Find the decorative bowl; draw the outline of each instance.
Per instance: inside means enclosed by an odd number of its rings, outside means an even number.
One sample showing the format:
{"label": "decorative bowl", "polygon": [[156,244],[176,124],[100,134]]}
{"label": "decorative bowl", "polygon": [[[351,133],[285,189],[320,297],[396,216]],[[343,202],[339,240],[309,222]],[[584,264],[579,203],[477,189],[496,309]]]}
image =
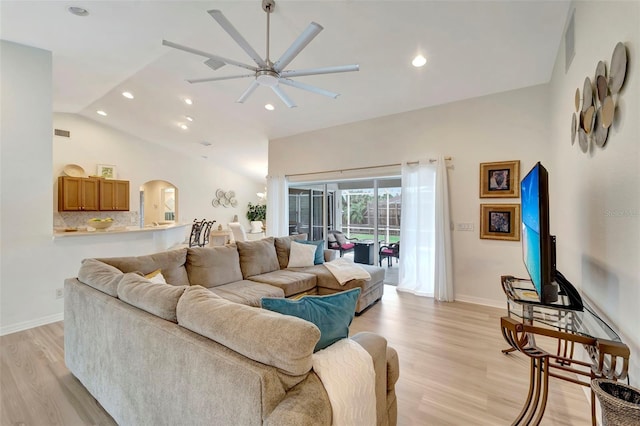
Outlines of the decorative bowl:
{"label": "decorative bowl", "polygon": [[113,222],[113,219],[109,218],[105,219],[91,219],[87,221],[87,225],[90,227],[94,228],[97,230],[105,230],[112,226]]}

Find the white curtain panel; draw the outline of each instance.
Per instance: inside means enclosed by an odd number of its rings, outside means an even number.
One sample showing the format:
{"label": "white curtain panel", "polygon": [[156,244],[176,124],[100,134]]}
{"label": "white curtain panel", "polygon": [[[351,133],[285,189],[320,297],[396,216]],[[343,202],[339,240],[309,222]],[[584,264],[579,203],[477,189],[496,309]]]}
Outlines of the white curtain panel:
{"label": "white curtain panel", "polygon": [[451,244],[448,195],[445,159],[441,157],[436,161],[423,160],[416,164],[403,164],[402,173],[401,250],[398,291],[409,292],[419,296],[432,297],[445,301],[453,301],[453,293],[451,267]]}
{"label": "white curtain panel", "polygon": [[288,182],[286,176],[267,176],[267,219],[266,232],[267,236],[272,236],[277,237],[289,235],[288,186]]}

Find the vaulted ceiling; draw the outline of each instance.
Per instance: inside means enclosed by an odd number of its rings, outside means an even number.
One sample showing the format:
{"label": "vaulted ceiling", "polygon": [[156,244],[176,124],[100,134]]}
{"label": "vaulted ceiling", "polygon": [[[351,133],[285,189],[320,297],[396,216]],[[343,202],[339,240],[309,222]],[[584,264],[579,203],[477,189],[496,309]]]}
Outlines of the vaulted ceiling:
{"label": "vaulted ceiling", "polygon": [[[250,78],[191,84],[184,79],[243,74],[242,69],[227,65],[215,71],[203,64],[205,58],[161,45],[164,39],[249,64],[251,60],[206,11],[218,8],[263,58],[266,44],[266,15],[259,0],[243,1],[56,1],[0,0],[0,35],[2,39],[53,51],[53,112],[73,112],[146,140],[213,162],[224,160],[224,164],[259,180],[266,176],[269,139],[549,82],[570,5],[568,1],[278,1],[271,17],[271,59],[275,61],[313,20],[325,28],[294,60],[288,68],[299,69],[358,63],[359,72],[299,77],[295,79],[341,94],[336,100],[288,86],[283,89],[298,105],[288,109],[268,87],[259,87],[245,103],[235,102],[251,82]],[[411,66],[411,59],[420,52],[429,61],[422,69]],[[86,16],[75,16],[67,10],[69,6],[83,7],[90,13]],[[122,91],[132,92],[134,99],[123,98]],[[273,112],[263,108],[268,102],[276,106]],[[107,112],[106,118],[95,114],[98,109]],[[194,100],[191,106],[184,104],[184,97]]]}

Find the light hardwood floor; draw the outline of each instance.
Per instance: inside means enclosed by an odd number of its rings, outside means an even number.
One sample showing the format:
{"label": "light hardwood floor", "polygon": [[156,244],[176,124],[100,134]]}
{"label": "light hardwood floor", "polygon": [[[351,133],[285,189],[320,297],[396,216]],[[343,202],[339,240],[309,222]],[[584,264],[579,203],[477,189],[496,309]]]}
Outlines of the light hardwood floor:
{"label": "light hardwood floor", "polygon": [[[519,412],[528,388],[528,360],[521,354],[504,355],[499,351],[506,347],[499,330],[499,319],[504,310],[465,303],[439,303],[429,299],[396,292],[395,287],[385,285],[385,295],[382,301],[354,320],[350,332],[371,331],[382,334],[399,353],[400,365],[400,379],[396,387],[398,399],[398,425],[509,425]],[[59,425],[112,425],[116,424],[65,367],[63,352],[63,323],[60,322],[0,337],[0,383],[1,403],[0,424],[36,426]],[[552,379],[550,385],[551,394],[543,425],[590,425],[589,406],[581,387]]]}

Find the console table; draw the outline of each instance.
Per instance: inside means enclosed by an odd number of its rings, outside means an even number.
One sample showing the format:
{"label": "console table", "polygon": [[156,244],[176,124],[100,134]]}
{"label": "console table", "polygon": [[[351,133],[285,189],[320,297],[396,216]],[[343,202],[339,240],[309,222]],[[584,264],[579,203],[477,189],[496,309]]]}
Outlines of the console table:
{"label": "console table", "polygon": [[[583,302],[575,289],[568,283],[560,284],[561,289],[558,301],[548,305],[541,304],[530,280],[519,279],[511,276],[501,276],[502,287],[507,297],[508,316],[501,317],[501,331],[510,348],[501,351],[506,354],[515,351],[519,351],[531,358],[530,367],[530,384],[528,393],[524,406],[512,425],[540,425],[546,407],[549,377],[554,377],[577,384],[590,387],[591,380],[598,378],[606,378],[614,380],[624,379],[627,375],[630,351],[620,338],[595,312],[587,303]],[[556,353],[547,352],[536,344],[536,336],[543,336],[556,340]],[[590,362],[574,359],[575,344],[583,345],[590,358]],[[591,390],[591,408],[592,426],[596,425],[594,394]]]}

